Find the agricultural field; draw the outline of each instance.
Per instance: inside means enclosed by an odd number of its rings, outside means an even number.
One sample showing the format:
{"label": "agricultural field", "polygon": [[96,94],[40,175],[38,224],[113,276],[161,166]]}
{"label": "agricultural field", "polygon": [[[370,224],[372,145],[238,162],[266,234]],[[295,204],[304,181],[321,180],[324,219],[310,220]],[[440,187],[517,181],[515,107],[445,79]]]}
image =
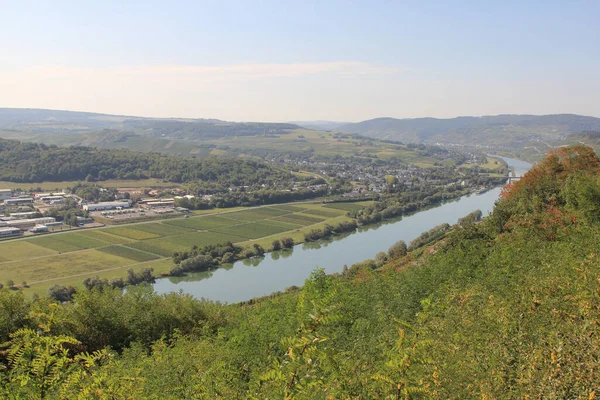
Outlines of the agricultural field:
{"label": "agricultural field", "polygon": [[[209,216],[205,217],[198,218],[178,219],[173,219],[162,222],[162,224],[175,226],[187,228],[195,230],[208,230],[216,228],[239,224],[242,223],[232,218],[231,219],[213,216]],[[227,213],[232,215],[238,213]]]}
{"label": "agricultural field", "polygon": [[265,223],[251,223],[229,227],[215,229],[215,231],[226,235],[233,235],[250,239],[255,239],[259,238],[273,235],[279,233],[284,232],[289,229],[279,226],[267,225],[268,221]]}
{"label": "agricultural field", "polygon": [[29,242],[61,253],[94,248],[108,245],[107,242],[103,241],[76,233],[65,233],[63,234],[50,234],[33,238]]}
{"label": "agricultural field", "polygon": [[160,257],[156,255],[141,251],[136,250],[125,246],[113,245],[114,246],[103,247],[98,250],[108,254],[116,255],[120,257],[139,262],[144,262],[159,259]]}
{"label": "agricultural field", "polygon": [[351,211],[355,211],[365,206],[362,202],[355,203],[349,202],[347,203],[334,203],[325,205],[324,207],[327,208],[338,210],[347,211],[345,212]]}
{"label": "agricultural field", "polygon": [[96,275],[110,278],[118,276],[124,277],[129,267],[156,266],[155,275],[169,270],[171,265],[170,258],[174,252],[187,252],[195,245],[200,247],[229,241],[246,245],[257,243],[268,249],[273,240],[285,236],[293,237],[297,243],[302,241],[304,232],[316,227],[321,227],[328,223],[334,224],[346,219],[345,211],[318,204],[303,203],[252,208],[196,215],[186,218],[173,218],[157,221],[128,224],[124,226],[99,228],[45,235],[8,241],[0,243],[0,283],[12,278],[17,284],[23,281],[29,282],[30,288],[24,289],[30,293],[44,294],[42,287],[46,289],[53,284],[71,284],[80,286],[85,278]]}

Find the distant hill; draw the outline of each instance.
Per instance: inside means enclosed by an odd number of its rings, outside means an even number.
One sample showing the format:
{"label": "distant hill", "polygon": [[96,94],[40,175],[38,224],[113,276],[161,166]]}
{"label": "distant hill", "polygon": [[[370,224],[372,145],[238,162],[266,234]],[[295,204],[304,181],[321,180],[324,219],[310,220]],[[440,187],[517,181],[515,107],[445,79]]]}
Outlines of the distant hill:
{"label": "distant hill", "polygon": [[600,118],[590,117],[571,114],[557,114],[555,115],[505,115],[474,117],[460,117],[448,119],[424,118],[408,119],[378,118],[357,123],[347,124],[336,128],[342,132],[355,133],[376,138],[418,143],[425,142],[434,142],[460,144],[469,144],[514,147],[524,143],[541,142],[548,140],[564,140],[568,135],[585,131],[600,131]]}
{"label": "distant hill", "polygon": [[57,110],[0,108],[0,130],[7,130],[23,132],[33,134],[66,134],[91,132],[106,129],[124,131],[157,137],[166,137],[186,139],[215,138],[229,136],[242,136],[264,134],[285,134],[290,130],[299,129],[298,125],[283,123],[239,122],[230,122],[214,119],[195,119],[173,118],[167,119],[138,117]]}
{"label": "distant hill", "polygon": [[342,126],[350,124],[347,122],[341,122],[321,120],[315,121],[290,121],[289,123],[301,126],[308,129],[321,130],[329,131],[330,130],[335,130]]}

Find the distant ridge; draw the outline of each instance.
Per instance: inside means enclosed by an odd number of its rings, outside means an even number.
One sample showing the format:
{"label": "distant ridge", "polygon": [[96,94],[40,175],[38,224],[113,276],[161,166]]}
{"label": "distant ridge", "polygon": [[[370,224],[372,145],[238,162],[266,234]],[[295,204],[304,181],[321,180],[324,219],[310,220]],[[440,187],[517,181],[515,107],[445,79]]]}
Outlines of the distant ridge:
{"label": "distant ridge", "polygon": [[427,142],[448,142],[460,144],[510,144],[514,145],[531,141],[556,140],[564,139],[568,135],[585,131],[595,131],[600,130],[600,118],[591,117],[572,114],[555,114],[553,115],[504,115],[473,117],[466,116],[447,119],[427,118],[404,119],[388,118],[377,118],[365,121],[343,125],[336,129],[342,132],[355,133],[370,137],[416,143]]}

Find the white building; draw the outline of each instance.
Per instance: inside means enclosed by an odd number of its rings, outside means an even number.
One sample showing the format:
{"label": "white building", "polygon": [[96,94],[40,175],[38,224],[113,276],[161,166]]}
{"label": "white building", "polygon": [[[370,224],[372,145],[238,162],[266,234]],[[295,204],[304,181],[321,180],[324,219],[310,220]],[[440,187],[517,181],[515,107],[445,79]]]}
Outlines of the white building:
{"label": "white building", "polygon": [[8,198],[10,199],[5,199],[4,202],[5,205],[12,205],[27,204],[31,204],[35,201],[34,200],[33,198]]}
{"label": "white building", "polygon": [[39,213],[35,211],[31,211],[33,212],[25,212],[15,213],[11,213],[10,216],[15,218],[16,219],[25,219],[30,218]]}
{"label": "white building", "polygon": [[93,204],[83,205],[83,209],[87,211],[97,211],[110,210],[122,208],[129,208],[130,206],[129,202],[113,201],[115,202],[108,202]]}
{"label": "white building", "polygon": [[40,218],[28,219],[23,219],[6,222],[8,226],[13,228],[17,228],[23,231],[30,229],[38,225],[43,225],[56,222],[55,218],[51,217],[44,217]]}
{"label": "white building", "polygon": [[12,190],[8,189],[0,189],[0,200],[3,200],[8,199],[12,197]]}
{"label": "white building", "polygon": [[9,227],[7,228],[0,228],[0,238],[12,237],[13,236],[18,236],[21,234],[20,229],[16,228]]}

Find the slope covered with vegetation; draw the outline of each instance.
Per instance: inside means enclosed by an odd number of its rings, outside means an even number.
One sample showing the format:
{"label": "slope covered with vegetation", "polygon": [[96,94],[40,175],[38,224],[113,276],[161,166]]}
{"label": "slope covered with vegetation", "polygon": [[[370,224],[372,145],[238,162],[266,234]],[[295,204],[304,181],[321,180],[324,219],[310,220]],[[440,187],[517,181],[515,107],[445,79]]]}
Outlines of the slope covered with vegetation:
{"label": "slope covered with vegetation", "polygon": [[287,398],[310,399],[349,398],[594,398],[598,387],[600,348],[600,267],[600,161],[590,148],[579,146],[553,153],[521,179],[506,188],[492,215],[479,224],[476,218],[466,218],[434,243],[406,253],[406,246],[395,246],[390,253],[351,267],[338,276],[327,276],[317,270],[302,289],[292,288],[285,293],[237,305],[218,305],[175,294],[159,296],[142,287],[132,288],[125,293],[109,289],[78,292],[73,303],[57,304],[40,298],[28,303],[18,292],[0,291],[0,340],[9,340],[0,354],[4,368],[0,376],[2,395],[8,398],[209,398]]}
{"label": "slope covered with vegetation", "polygon": [[251,160],[211,158],[200,159],[172,157],[155,153],[144,153],[125,150],[104,150],[86,147],[61,147],[30,143],[22,143],[17,141],[0,139],[0,181],[27,182],[80,180],[136,179],[159,178],[174,182],[186,182],[196,180],[220,183],[224,185],[242,185],[291,180],[291,174],[271,167],[264,163]]}
{"label": "slope covered with vegetation", "polygon": [[461,117],[445,119],[429,118],[402,119],[388,118],[379,118],[341,126],[337,129],[344,132],[356,133],[371,137],[395,140],[406,142],[435,142],[472,145],[491,145],[507,147],[513,147],[525,143],[536,142],[561,139],[571,134],[589,130],[600,130],[600,119],[591,117],[569,114],[559,114],[555,115],[505,115],[474,117]]}

